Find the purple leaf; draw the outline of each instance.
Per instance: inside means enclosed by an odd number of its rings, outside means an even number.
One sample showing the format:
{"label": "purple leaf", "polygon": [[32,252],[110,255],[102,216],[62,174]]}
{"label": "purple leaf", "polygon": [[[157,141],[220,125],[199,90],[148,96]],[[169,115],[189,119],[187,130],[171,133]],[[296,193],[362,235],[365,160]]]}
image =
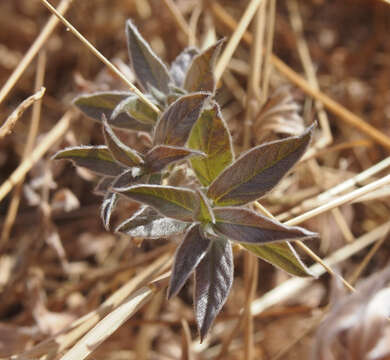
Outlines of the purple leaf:
{"label": "purple leaf", "polygon": [[223,206],[234,205],[242,205],[259,198],[273,188],[300,158],[302,156],[310,142],[314,125],[311,125],[301,136],[291,137],[285,139],[272,142],[255,147],[243,155],[221,173],[210,186],[208,192],[208,197],[214,200],[215,204]]}
{"label": "purple leaf", "polygon": [[184,81],[186,73],[194,57],[199,54],[199,51],[195,48],[190,47],[182,51],[171,64],[170,73],[173,79],[176,86],[181,87],[183,86]]}
{"label": "purple leaf", "polygon": [[128,198],[148,205],[152,207],[163,215],[183,221],[192,221],[192,216],[196,203],[197,199],[194,191],[185,188],[157,185],[135,185],[127,188],[114,188],[113,190]]}
{"label": "purple leaf", "polygon": [[107,177],[102,177],[96,185],[94,189],[94,193],[97,195],[105,195],[106,193],[109,189],[113,181],[113,177],[109,177],[105,176]]}
{"label": "purple leaf", "polygon": [[145,167],[151,172],[156,172],[160,171],[170,164],[177,161],[183,160],[189,157],[198,156],[205,156],[205,154],[201,152],[181,147],[170,146],[166,145],[155,145],[145,156]]}
{"label": "purple leaf", "polygon": [[105,196],[102,203],[101,210],[101,216],[105,229],[108,231],[110,227],[110,223],[112,211],[114,210],[116,203],[118,199],[118,194],[114,193],[108,192]]}
{"label": "purple leaf", "polygon": [[176,251],[174,263],[168,291],[168,299],[176,295],[181,289],[191,274],[205,255],[210,244],[210,240],[204,237],[198,225],[194,224],[188,230],[182,242]]}
{"label": "purple leaf", "polygon": [[213,93],[215,89],[214,68],[215,63],[216,59],[219,55],[224,39],[221,39],[213,45],[200,54],[195,56],[189,68],[184,81],[184,89],[188,91],[189,93],[199,91],[207,91]]}
{"label": "purple leaf", "polygon": [[92,94],[79,96],[74,100],[74,104],[89,117],[97,121],[101,122],[104,115],[108,120],[109,124],[112,126],[129,130],[150,131],[152,127],[150,124],[145,124],[138,121],[123,112],[114,117],[112,116],[114,111],[118,104],[119,104],[133,94],[128,93],[116,92],[110,91],[112,92],[100,92]]}
{"label": "purple leaf", "polygon": [[234,268],[233,263],[233,257],[231,245],[229,240],[219,239],[217,240],[212,240],[211,244],[207,253],[198,266],[195,272],[195,290],[194,294],[195,310],[195,314],[201,341],[203,341],[215,318],[218,314],[226,301],[232,285]]}
{"label": "purple leaf", "polygon": [[262,245],[244,244],[240,244],[245,248],[256,256],[285,271],[293,275],[302,277],[313,276],[309,269],[304,264],[290,243],[286,242],[282,242],[280,243],[275,243]]}
{"label": "purple leaf", "polygon": [[117,232],[124,233],[132,237],[137,237],[153,239],[175,235],[182,234],[188,226],[188,223],[187,223],[173,219],[167,218],[159,214],[149,207],[143,207],[130,218],[121,223],[115,230]]}
{"label": "purple leaf", "polygon": [[191,149],[195,149],[206,153],[208,157],[202,158],[191,159],[191,165],[196,175],[203,186],[207,186],[232,162],[234,157],[230,133],[223,119],[218,105],[214,103],[212,108],[203,110],[200,117],[193,128],[189,138],[188,145]]}
{"label": "purple leaf", "polygon": [[118,175],[125,169],[119,165],[112,156],[111,153],[106,146],[79,146],[77,147],[72,147],[61,150],[54,155],[52,159],[65,159],[72,160],[77,166],[81,166],[86,168],[89,170],[101,175],[111,176],[113,177]]}
{"label": "purple leaf", "polygon": [[219,208],[214,208],[214,212],[216,220],[213,227],[215,231],[235,241],[252,244],[263,244],[271,242],[276,242],[288,240],[304,240],[318,238],[318,234],[299,227],[286,226],[275,220],[263,216],[253,211],[246,208],[230,207],[223,207]]}
{"label": "purple leaf", "polygon": [[198,205],[194,212],[194,218],[198,221],[204,223],[215,223],[215,216],[213,210],[210,205],[207,198],[206,197],[203,193],[203,192],[197,189],[196,192],[198,196]]}
{"label": "purple leaf", "polygon": [[195,94],[186,95],[181,97],[169,106],[161,116],[155,128],[154,141],[154,145],[161,144],[183,147],[187,140],[193,126],[199,117],[204,104],[209,95],[205,93],[193,93]]}
{"label": "purple leaf", "polygon": [[122,164],[127,167],[139,166],[143,164],[143,160],[141,156],[137,151],[132,149],[123,143],[115,134],[111,128],[108,124],[106,119],[103,119],[103,131],[106,143],[112,155],[116,160]]}
{"label": "purple leaf", "polygon": [[153,51],[138,31],[134,24],[128,19],[126,26],[126,31],[128,42],[129,55],[132,68],[140,83],[145,91],[149,91],[151,86],[166,94],[168,93],[168,85],[171,81],[169,73],[166,67]]}

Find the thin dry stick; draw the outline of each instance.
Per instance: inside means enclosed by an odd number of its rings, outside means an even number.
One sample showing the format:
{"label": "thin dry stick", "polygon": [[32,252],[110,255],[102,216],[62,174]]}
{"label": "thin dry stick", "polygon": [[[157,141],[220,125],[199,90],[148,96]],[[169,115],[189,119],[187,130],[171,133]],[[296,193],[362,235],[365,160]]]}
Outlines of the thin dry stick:
{"label": "thin dry stick", "polygon": [[267,100],[269,91],[269,85],[272,66],[270,59],[271,59],[273,43],[276,12],[276,0],[269,0],[269,10],[267,16],[268,20],[267,25],[267,31],[266,44],[264,66],[264,75],[262,83],[262,101],[263,103]]}
{"label": "thin dry stick", "polygon": [[[252,122],[258,110],[259,88],[261,76],[263,40],[264,35],[265,9],[267,1],[264,0],[258,8],[254,20],[254,24],[255,44],[251,49],[251,54],[250,71],[247,78],[247,86],[246,109],[244,124],[243,151],[249,147],[252,126]],[[253,319],[250,309],[251,303],[254,297],[257,287],[258,267],[257,261],[252,253],[247,252],[244,257],[245,267],[244,279],[245,283],[246,298],[243,316],[244,318],[244,355],[245,359],[252,360],[254,354],[253,350],[254,346],[253,335]]]}
{"label": "thin dry stick", "polygon": [[355,270],[349,279],[349,283],[355,284],[358,279],[369,263],[373,257],[384,243],[389,237],[390,234],[389,231],[378,241],[377,241],[367,254],[359,265]]}
{"label": "thin dry stick", "polygon": [[[290,15],[290,22],[296,34],[297,42],[297,49],[308,81],[311,86],[318,91],[320,90],[319,84],[311,57],[308,45],[305,39],[303,29],[303,24],[299,9],[298,2],[294,0],[287,1],[287,5]],[[327,115],[321,102],[315,100],[315,106],[318,114],[318,118],[324,135],[321,140],[316,143],[316,147],[322,148],[325,147],[331,143],[333,139],[331,132]]]}
{"label": "thin dry stick", "polygon": [[253,254],[246,252],[245,257],[245,277],[246,285],[245,289],[246,293],[246,298],[244,312],[243,317],[244,315],[244,358],[248,360],[252,360],[254,355],[253,322],[253,316],[251,310],[251,304],[255,296],[257,287],[258,277],[258,265],[257,260]]}
{"label": "thin dry stick", "polygon": [[[271,56],[271,61],[278,71],[307,94],[320,101],[327,109],[346,123],[362,132],[373,139],[373,140],[390,150],[390,138],[374,127],[365,122],[364,120],[356,115],[320,91],[313,88],[306,80],[293,70],[280,59],[274,55]],[[216,17],[232,30],[237,32],[238,26],[236,21],[221,5],[216,2],[213,2],[212,9]],[[251,45],[253,41],[252,34],[245,32],[241,35],[243,40],[246,44]]]}
{"label": "thin dry stick", "polygon": [[[7,241],[16,217],[20,201],[21,194],[24,178],[22,178],[15,188],[8,210],[3,227],[0,240],[0,249],[3,248]],[[23,161],[33,149],[36,137],[38,132],[41,113],[41,108],[42,102],[41,99],[35,102],[33,106],[30,126],[26,144],[23,155],[22,160]],[[43,86],[46,63],[46,53],[43,49],[38,56],[37,69],[35,83],[35,91],[36,91]]]}
{"label": "thin dry stick", "polygon": [[73,117],[73,113],[70,109],[70,111],[66,112],[54,127],[50,131],[40,143],[34,150],[17,168],[11,175],[0,187],[0,201],[4,199],[4,198],[11,190],[27,173],[39,160],[53,145],[57,141],[61,138],[69,127],[71,120]]}
{"label": "thin dry stick", "polygon": [[8,134],[12,131],[17,122],[26,110],[33,104],[42,98],[44,94],[46,89],[42,87],[32,95],[27,98],[21,103],[19,105],[9,116],[0,129],[0,140],[4,138]]}
{"label": "thin dry stick", "polygon": [[378,173],[384,170],[390,166],[390,157],[388,157],[376,164],[353,177],[333,187],[311,199],[305,200],[302,204],[295,207],[286,212],[281,214],[276,217],[279,221],[285,221],[289,216],[296,215],[304,211],[306,211],[324,202],[328,201],[332,198],[347,190],[352,188]]}
{"label": "thin dry stick", "polygon": [[[3,86],[0,91],[0,104],[1,104],[9,92],[14,86],[26,69],[36,55],[45,43],[55,28],[59,21],[56,16],[52,15],[47,23],[42,30],[39,35],[26,53],[21,61]],[[67,11],[73,0],[62,0],[58,7],[58,13],[63,14]]]}
{"label": "thin dry stick", "polygon": [[244,151],[248,149],[250,141],[253,120],[258,110],[258,99],[260,99],[259,88],[261,77],[263,40],[265,24],[265,10],[267,1],[264,1],[258,9],[254,21],[254,45],[251,49],[250,70],[247,77],[247,89],[246,108],[244,124],[243,147]]}
{"label": "thin dry stick", "polygon": [[247,28],[262,0],[251,0],[240,20],[236,28],[218,62],[215,69],[214,75],[217,83],[219,81],[231,58],[234,52]]}
{"label": "thin dry stick", "polygon": [[46,0],[40,0],[50,11],[58,17],[61,21],[81,42],[100,60],[116,75],[128,86],[130,90],[136,94],[141,100],[151,108],[158,114],[161,113],[157,106],[148,100],[142,92],[130,82],[122,72],[116,67],[103,55],[67,20]]}
{"label": "thin dry stick", "polygon": [[178,8],[175,3],[171,0],[163,0],[166,6],[170,12],[174,20],[183,33],[185,34],[188,40],[190,43],[191,31],[186,21]]}
{"label": "thin dry stick", "polygon": [[352,191],[351,192],[341,196],[305,213],[290,220],[284,223],[287,225],[291,226],[299,224],[311,218],[330,210],[331,209],[342,205],[350,202],[360,197],[385,185],[390,183],[390,174],[378,180],[374,181],[367,185]]}
{"label": "thin dry stick", "polygon": [[[294,277],[284,282],[253,302],[251,310],[255,316],[272,306],[289,298],[305,288],[312,283],[313,279],[305,278],[298,278]],[[332,266],[347,259],[373,243],[383,236],[390,228],[390,221],[389,221],[357,239],[354,243],[348,244],[333,253],[328,257],[323,261]],[[318,277],[322,275],[327,271],[319,264],[314,264],[309,269],[314,275]]]}

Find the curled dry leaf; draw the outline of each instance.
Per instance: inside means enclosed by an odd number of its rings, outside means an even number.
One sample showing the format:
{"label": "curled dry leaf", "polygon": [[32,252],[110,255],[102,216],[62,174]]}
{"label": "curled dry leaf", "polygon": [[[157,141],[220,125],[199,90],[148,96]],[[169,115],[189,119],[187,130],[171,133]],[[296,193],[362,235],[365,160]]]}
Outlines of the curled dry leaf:
{"label": "curled dry leaf", "polygon": [[256,139],[259,140],[266,138],[271,133],[275,133],[296,136],[302,133],[305,128],[304,122],[302,116],[299,114],[300,108],[299,104],[295,101],[288,87],[280,87],[272,94],[260,110],[256,117],[254,128]]}
{"label": "curled dry leaf", "polygon": [[390,327],[388,320],[390,312],[390,288],[385,286],[390,280],[390,267],[372,276],[359,286],[356,292],[352,294],[340,296],[325,319],[320,326],[317,333],[312,359],[321,360],[340,360],[345,358],[359,360],[378,360],[390,357],[390,349],[388,338]]}

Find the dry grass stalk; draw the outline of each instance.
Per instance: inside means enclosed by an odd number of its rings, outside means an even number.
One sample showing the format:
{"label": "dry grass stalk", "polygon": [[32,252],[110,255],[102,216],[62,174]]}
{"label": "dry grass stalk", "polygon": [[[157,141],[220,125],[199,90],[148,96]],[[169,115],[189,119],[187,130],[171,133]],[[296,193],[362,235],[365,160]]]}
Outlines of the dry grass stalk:
{"label": "dry grass stalk", "polygon": [[[298,87],[304,92],[322,103],[327,109],[346,123],[362,132],[369,137],[386,148],[386,149],[390,149],[390,138],[338,103],[320,91],[313,88],[308,82],[276,56],[272,54],[271,61],[276,69],[290,81]],[[236,30],[238,26],[237,22],[228,14],[222,6],[215,2],[212,7],[215,16],[232,30]],[[247,45],[251,45],[253,41],[252,34],[245,32],[240,36]]]}
{"label": "dry grass stalk", "polygon": [[7,134],[11,133],[14,127],[25,111],[32,105],[38,101],[43,97],[46,90],[44,87],[42,87],[32,95],[27,98],[21,103],[19,105],[9,116],[1,127],[0,130],[0,140],[2,140]]}
{"label": "dry grass stalk", "polygon": [[[8,239],[14,222],[16,217],[19,206],[21,194],[24,179],[23,177],[15,187],[1,234],[0,243],[0,248],[1,250]],[[23,155],[23,161],[32,150],[38,133],[41,111],[42,100],[40,99],[33,104],[32,117],[26,144]],[[43,50],[38,57],[37,70],[35,82],[35,91],[38,91],[43,86],[46,63],[46,54]]]}
{"label": "dry grass stalk", "polygon": [[[59,21],[53,14],[45,26],[42,30],[37,38],[26,53],[21,61],[3,86],[0,91],[0,104],[1,104],[28,66],[53,32]],[[58,7],[58,13],[65,14],[71,4],[73,0],[62,0]]]}
{"label": "dry grass stalk", "polygon": [[0,187],[0,201],[4,198],[21,179],[24,178],[27,173],[56,142],[64,135],[66,131],[69,127],[73,116],[73,111],[70,110],[63,115],[63,116],[53,128],[49,131],[45,137],[29,156],[28,155],[25,159],[10,176]]}
{"label": "dry grass stalk", "polygon": [[141,100],[151,108],[159,115],[160,111],[158,107],[148,100],[142,92],[130,82],[124,74],[116,67],[103,55],[67,20],[46,0],[41,0],[41,1],[68,29],[101,61],[120,79],[129,87],[130,91],[134,92]]}

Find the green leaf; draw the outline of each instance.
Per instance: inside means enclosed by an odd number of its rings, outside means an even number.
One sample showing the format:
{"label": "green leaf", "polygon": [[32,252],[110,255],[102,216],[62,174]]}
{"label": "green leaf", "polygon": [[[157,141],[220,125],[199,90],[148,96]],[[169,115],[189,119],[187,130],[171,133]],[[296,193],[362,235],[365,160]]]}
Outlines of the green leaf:
{"label": "green leaf", "polygon": [[91,171],[101,175],[112,176],[117,176],[125,169],[119,165],[112,156],[111,153],[106,146],[78,146],[76,147],[72,147],[61,150],[54,155],[52,159],[63,159],[72,160],[75,164],[75,165],[84,167]]}
{"label": "green leaf", "polygon": [[194,57],[200,53],[196,48],[190,47],[182,51],[171,64],[170,72],[171,76],[174,81],[175,85],[182,88],[184,82],[185,76],[190,65]]}
{"label": "green leaf", "polygon": [[126,26],[126,30],[130,60],[135,75],[145,91],[149,91],[151,86],[166,94],[168,93],[168,85],[171,81],[169,73],[165,65],[152,50],[149,45],[140,34],[134,24],[128,19]]}
{"label": "green leaf", "polygon": [[124,196],[136,201],[146,204],[152,207],[163,215],[183,221],[192,221],[192,215],[197,201],[196,196],[194,191],[185,188],[157,185],[136,185],[126,188],[114,188],[113,190]]}
{"label": "green leaf", "polygon": [[186,142],[193,126],[198,119],[206,99],[209,98],[209,94],[203,93],[196,93],[183,96],[170,105],[162,115],[156,125],[154,137],[154,145],[161,144],[183,147]]}
{"label": "green leaf", "polygon": [[173,219],[167,218],[157,213],[152,209],[148,207],[143,207],[130,218],[121,223],[116,229],[115,232],[124,233],[132,237],[137,237],[153,239],[158,238],[181,234],[185,231],[189,224],[187,223]]}
{"label": "green leaf", "polygon": [[[120,115],[124,113],[138,121],[149,126],[153,126],[157,121],[158,115],[153,108],[144,102],[136,95],[131,95],[125,99],[120,102],[115,108],[112,115],[114,119]],[[149,100],[153,102],[153,98],[147,94],[146,96]]]}
{"label": "green leaf", "polygon": [[189,93],[199,91],[203,91],[214,92],[215,88],[214,68],[216,59],[219,55],[224,39],[221,39],[213,45],[200,54],[195,56],[189,68],[184,81],[184,89],[188,91]]}
{"label": "green leaf", "polygon": [[276,220],[265,217],[247,208],[233,207],[222,207],[220,208],[214,208],[215,222],[213,229],[218,233],[235,241],[246,243],[264,244],[270,242],[278,242],[288,240],[305,240],[318,238],[318,234],[305,229],[298,227],[284,225]]}
{"label": "green leaf", "polygon": [[205,154],[201,152],[181,147],[170,146],[166,145],[157,145],[152,148],[145,156],[145,167],[151,172],[156,172],[160,171],[168,165],[174,162],[180,161],[185,159],[189,157],[200,156],[205,156]]}
{"label": "green leaf", "polygon": [[194,171],[202,185],[207,186],[232,162],[234,157],[233,153],[232,142],[229,130],[223,119],[218,105],[214,103],[212,108],[203,110],[200,117],[193,127],[188,143],[188,147],[204,152],[208,156],[205,158],[201,158],[191,159],[191,164]]}
{"label": "green leaf", "polygon": [[210,205],[207,198],[206,197],[203,193],[203,192],[197,189],[196,192],[198,196],[198,205],[194,213],[194,218],[198,221],[204,223],[215,223],[215,216],[213,210]]}
{"label": "green leaf", "polygon": [[106,117],[110,125],[116,127],[128,130],[149,131],[151,130],[152,126],[138,121],[131,117],[126,112],[119,113],[114,117],[112,116],[115,109],[119,104],[130,96],[134,96],[132,94],[123,92],[115,92],[112,91],[108,92],[100,92],[92,94],[79,96],[74,100],[74,104],[89,117],[97,121],[101,122],[104,116]]}
{"label": "green leaf", "polygon": [[290,243],[286,242],[282,242],[280,243],[276,243],[264,245],[242,244],[241,245],[256,256],[285,271],[293,275],[301,277],[314,276],[310,271],[304,264]]}
{"label": "green leaf", "polygon": [[233,282],[233,274],[234,270],[232,249],[229,241],[222,239],[212,240],[209,249],[196,269],[195,276],[195,289],[194,293],[195,313],[196,320],[198,327],[201,340],[203,340],[215,319],[226,301]]}
{"label": "green leaf", "polygon": [[310,126],[301,136],[296,136],[277,141],[272,142],[255,147],[243,155],[221,173],[210,186],[208,190],[208,197],[214,200],[215,204],[223,206],[236,205],[242,205],[255,200],[264,195],[273,188],[300,158],[302,156],[310,142],[314,126]]}
{"label": "green leaf", "polygon": [[132,149],[123,143],[115,134],[111,128],[108,124],[106,118],[103,121],[103,131],[106,143],[112,155],[116,160],[122,164],[127,167],[139,166],[143,164],[143,160],[141,156],[137,151]]}
{"label": "green leaf", "polygon": [[200,230],[199,225],[193,224],[188,230],[182,242],[176,251],[175,256],[174,264],[172,269],[172,273],[168,290],[168,299],[176,295],[181,289],[194,270],[205,255],[211,243],[209,239],[205,238]]}

